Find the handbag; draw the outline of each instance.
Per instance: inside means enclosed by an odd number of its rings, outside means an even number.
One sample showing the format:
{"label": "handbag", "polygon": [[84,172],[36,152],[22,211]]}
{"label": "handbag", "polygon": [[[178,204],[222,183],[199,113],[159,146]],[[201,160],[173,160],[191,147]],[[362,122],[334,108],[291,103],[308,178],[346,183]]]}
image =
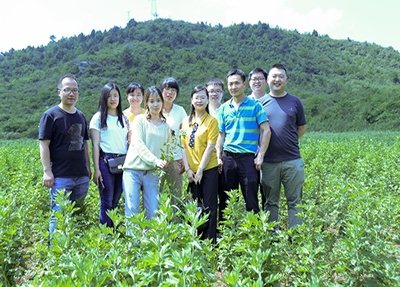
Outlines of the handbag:
{"label": "handbag", "polygon": [[126,155],[122,155],[122,156],[111,158],[105,159],[106,163],[108,166],[108,167],[110,174],[121,174],[123,171],[123,166],[125,161]]}

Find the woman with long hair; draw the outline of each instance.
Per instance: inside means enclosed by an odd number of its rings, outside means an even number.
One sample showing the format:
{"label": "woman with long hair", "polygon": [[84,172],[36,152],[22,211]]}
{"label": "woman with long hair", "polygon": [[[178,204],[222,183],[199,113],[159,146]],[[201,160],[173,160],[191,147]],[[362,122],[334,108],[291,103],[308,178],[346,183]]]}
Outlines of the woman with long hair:
{"label": "woman with long hair", "polygon": [[161,160],[162,149],[165,149],[165,145],[171,138],[170,128],[162,112],[163,104],[163,99],[161,91],[157,87],[153,86],[147,89],[145,93],[144,103],[146,111],[145,114],[136,116],[132,125],[132,136],[135,140],[131,144],[129,148],[123,169],[123,182],[125,201],[125,214],[127,218],[139,213],[140,199],[140,192],[142,189],[143,205],[145,212],[146,218],[150,219],[155,216],[155,211],[157,210],[159,202],[157,197],[159,193],[158,183],[160,178],[156,173],[156,168],[165,168],[168,164],[167,160]]}
{"label": "woman with long hair", "polygon": [[90,122],[90,131],[92,143],[92,152],[94,168],[93,180],[99,188],[101,201],[100,208],[100,223],[105,224],[109,227],[113,227],[113,223],[107,214],[107,211],[115,209],[117,206],[122,193],[122,173],[118,174],[111,174],[108,167],[108,160],[117,157],[127,154],[127,143],[129,128],[129,120],[123,114],[121,104],[121,95],[118,86],[114,83],[108,83],[102,88],[99,100],[98,111],[95,113]]}
{"label": "woman with long hair", "polygon": [[191,97],[191,111],[189,116],[183,120],[182,131],[185,133],[182,136],[182,153],[185,170],[187,174],[192,195],[199,201],[203,202],[205,208],[209,208],[210,211],[208,229],[203,232],[201,239],[210,238],[215,244],[216,240],[217,214],[218,177],[218,163],[216,155],[215,147],[219,132],[217,120],[208,113],[209,96],[207,90],[204,86],[197,86],[192,90]]}

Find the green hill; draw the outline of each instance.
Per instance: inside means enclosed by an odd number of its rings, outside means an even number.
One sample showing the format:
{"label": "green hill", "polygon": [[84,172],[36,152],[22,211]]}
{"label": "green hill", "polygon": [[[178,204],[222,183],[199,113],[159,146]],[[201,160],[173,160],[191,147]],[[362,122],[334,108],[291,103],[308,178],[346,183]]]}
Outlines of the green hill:
{"label": "green hill", "polygon": [[[191,88],[213,77],[225,78],[226,73],[233,67],[241,68],[247,73],[254,67],[258,66],[267,68],[278,61],[288,67],[289,81],[288,90],[301,98],[305,106],[309,131],[398,130],[400,125],[399,107],[400,103],[400,53],[391,48],[384,48],[375,44],[363,43],[350,40],[334,40],[325,35],[321,37],[316,30],[310,34],[300,34],[296,31],[286,31],[260,22],[256,25],[239,24],[226,27],[218,26],[212,27],[203,23],[194,24],[164,19],[137,23],[133,18],[124,29],[116,27],[104,32],[93,30],[91,34],[62,39],[37,48],[31,47],[17,51],[11,50],[0,55],[0,138],[37,137],[38,125],[41,114],[48,108],[59,103],[56,84],[61,75],[70,72],[78,77],[81,92],[77,107],[83,111],[88,120],[95,113],[101,88],[109,81],[115,81],[123,91],[130,82],[136,81],[144,86],[159,85],[165,77],[174,76],[182,88],[176,102],[188,110]],[[225,99],[229,99],[229,92],[225,89]],[[123,101],[124,107],[128,106],[127,101]]]}

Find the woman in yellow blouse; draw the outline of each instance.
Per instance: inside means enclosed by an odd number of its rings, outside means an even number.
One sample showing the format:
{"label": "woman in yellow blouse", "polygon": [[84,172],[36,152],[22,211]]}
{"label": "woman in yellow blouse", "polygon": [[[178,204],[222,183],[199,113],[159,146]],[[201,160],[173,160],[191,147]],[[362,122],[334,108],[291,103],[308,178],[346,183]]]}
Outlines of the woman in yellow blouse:
{"label": "woman in yellow blouse", "polygon": [[216,154],[215,147],[219,132],[217,120],[208,113],[209,94],[204,86],[196,86],[191,93],[191,111],[189,116],[184,119],[182,126],[184,136],[182,136],[182,155],[192,194],[202,195],[205,207],[210,209],[209,224],[208,229],[202,233],[202,239],[209,238],[215,243],[216,239],[217,213],[218,175],[218,164]]}

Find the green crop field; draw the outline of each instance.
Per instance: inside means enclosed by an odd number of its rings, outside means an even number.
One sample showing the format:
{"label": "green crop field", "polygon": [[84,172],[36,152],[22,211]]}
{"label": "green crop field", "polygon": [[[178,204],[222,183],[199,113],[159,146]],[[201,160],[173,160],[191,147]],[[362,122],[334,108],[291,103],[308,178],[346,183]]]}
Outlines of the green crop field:
{"label": "green crop field", "polygon": [[77,214],[69,201],[59,197],[64,213],[58,213],[58,230],[54,235],[53,245],[48,248],[48,227],[50,216],[50,193],[42,184],[42,171],[37,140],[0,141],[0,286],[22,285],[27,286],[398,286],[400,281],[400,136],[393,132],[365,132],[336,134],[308,133],[300,140],[306,175],[303,198],[303,226],[296,230],[287,230],[287,213],[284,200],[281,201],[279,234],[273,237],[270,232],[273,224],[267,223],[267,213],[245,213],[241,193],[233,190],[227,210],[227,221],[222,227],[222,237],[217,247],[197,239],[196,227],[205,220],[197,218],[195,204],[187,200],[181,208],[170,205],[168,190],[162,191],[159,215],[152,221],[146,221],[143,214],[134,219],[136,223],[133,237],[126,236],[123,199],[111,217],[118,227],[115,231],[98,224],[99,198],[96,186],[92,183],[84,207]]}

